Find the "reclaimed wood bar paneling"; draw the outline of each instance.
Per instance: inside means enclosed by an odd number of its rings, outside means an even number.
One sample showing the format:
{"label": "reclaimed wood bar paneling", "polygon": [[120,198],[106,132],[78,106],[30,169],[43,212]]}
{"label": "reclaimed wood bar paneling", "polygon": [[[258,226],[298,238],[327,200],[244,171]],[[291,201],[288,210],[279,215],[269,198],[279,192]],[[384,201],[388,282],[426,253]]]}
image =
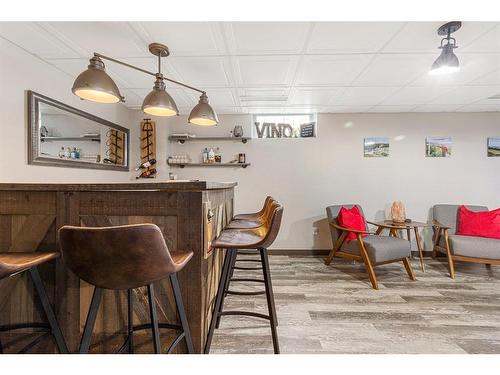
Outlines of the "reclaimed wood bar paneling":
{"label": "reclaimed wood bar paneling", "polygon": [[[163,233],[169,249],[194,250],[194,256],[185,269],[179,273],[179,279],[196,352],[202,352],[208,327],[212,302],[216,292],[221,264],[221,253],[207,253],[207,242],[213,239],[232,216],[234,189],[235,183],[215,183],[199,181],[177,181],[161,183],[89,184],[0,184],[0,251],[32,251],[57,248],[57,231],[62,225],[103,226],[142,223],[153,223],[159,226]],[[50,297],[54,303],[58,319],[71,351],[77,351],[93,288],[79,279],[64,267],[62,260],[58,260],[56,264],[43,265],[41,271]],[[96,324],[91,352],[102,353],[112,353],[121,346],[125,337],[126,319],[126,291],[106,291]],[[36,300],[32,301],[32,288],[26,277],[22,275],[0,280],[0,322],[7,324],[25,321],[40,321]],[[168,279],[157,283],[158,316],[162,322],[177,322],[175,304]],[[146,292],[139,288],[135,293],[134,323],[149,323]],[[152,352],[151,336],[147,330],[136,334],[136,348],[138,352]],[[18,333],[0,335],[5,352],[14,351],[23,339]],[[54,346],[49,339],[38,345],[37,352],[54,352]],[[163,347],[167,348],[174,336],[163,329],[161,333]],[[215,213],[212,222],[206,222],[209,208]],[[180,348],[181,353],[185,349],[184,343]]]}

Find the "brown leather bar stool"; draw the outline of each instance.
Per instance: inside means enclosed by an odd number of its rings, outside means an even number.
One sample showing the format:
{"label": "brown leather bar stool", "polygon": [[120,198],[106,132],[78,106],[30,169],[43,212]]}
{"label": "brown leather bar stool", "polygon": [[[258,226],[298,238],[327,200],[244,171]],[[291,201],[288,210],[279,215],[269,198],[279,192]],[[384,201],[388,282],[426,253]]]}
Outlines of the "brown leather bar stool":
{"label": "brown leather bar stool", "polygon": [[263,225],[270,214],[273,210],[279,203],[272,197],[268,196],[265,201],[263,208],[259,213],[251,214],[246,214],[236,215],[228,224],[224,229],[255,229]]}
{"label": "brown leather bar stool", "polygon": [[[93,329],[102,297],[103,289],[120,290],[127,290],[128,312],[127,338],[122,348],[128,347],[128,352],[133,354],[133,331],[152,329],[155,354],[159,354],[161,350],[159,328],[166,328],[181,331],[166,352],[171,352],[181,340],[185,338],[189,354],[194,352],[192,341],[176,272],[181,271],[193,256],[193,252],[169,252],[163,236],[159,228],[153,224],[140,224],[109,227],[80,227],[64,226],[59,230],[59,234],[62,256],[69,269],[86,282],[94,285],[94,291],[79,349],[79,353],[88,353]],[[153,283],[169,276],[181,325],[158,323]],[[147,285],[151,324],[133,325],[133,313],[132,290]]]}
{"label": "brown leather bar stool", "polygon": [[[279,231],[281,223],[283,208],[279,204],[264,217],[263,225],[254,229],[227,229],[223,230],[218,238],[212,244],[213,249],[214,248],[227,250],[217,293],[207,339],[204,351],[205,355],[209,353],[214,332],[220,317],[226,315],[239,315],[250,316],[269,320],[271,329],[274,351],[275,354],[280,354],[279,345],[276,327],[277,327],[277,318],[272,287],[267,248],[273,243]],[[260,261],[263,272],[263,279],[238,279],[232,278],[232,268],[236,268],[234,265],[235,256],[238,249],[245,249],[258,250],[260,255]],[[266,297],[269,315],[246,311],[222,311],[222,305],[223,299],[226,294],[245,295],[251,295],[266,294]],[[241,292],[229,290],[231,281],[242,281],[263,283],[265,287],[265,291],[252,292]],[[250,267],[244,269],[255,269]]]}
{"label": "brown leather bar stool", "polygon": [[[60,353],[68,353],[68,349],[60,328],[39,274],[37,267],[44,263],[55,259],[59,257],[59,253],[55,252],[16,252],[0,253],[0,279],[7,278],[27,271],[33,283],[37,294],[40,299],[43,311],[48,323],[21,323],[5,325],[0,325],[0,332],[5,332],[22,329],[29,328],[39,329],[43,334],[25,346],[19,353],[24,353],[34,346],[50,334],[53,338]],[[0,341],[0,353],[4,352]]]}

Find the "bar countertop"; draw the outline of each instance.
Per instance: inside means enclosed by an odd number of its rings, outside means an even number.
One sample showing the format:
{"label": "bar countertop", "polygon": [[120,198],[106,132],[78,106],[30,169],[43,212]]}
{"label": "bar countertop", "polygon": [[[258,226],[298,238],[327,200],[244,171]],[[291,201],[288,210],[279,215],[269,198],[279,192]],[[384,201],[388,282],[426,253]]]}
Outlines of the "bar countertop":
{"label": "bar countertop", "polygon": [[208,190],[227,189],[235,187],[238,183],[234,182],[218,182],[194,180],[172,180],[174,181],[151,182],[134,182],[112,183],[0,183],[0,191],[199,191]]}

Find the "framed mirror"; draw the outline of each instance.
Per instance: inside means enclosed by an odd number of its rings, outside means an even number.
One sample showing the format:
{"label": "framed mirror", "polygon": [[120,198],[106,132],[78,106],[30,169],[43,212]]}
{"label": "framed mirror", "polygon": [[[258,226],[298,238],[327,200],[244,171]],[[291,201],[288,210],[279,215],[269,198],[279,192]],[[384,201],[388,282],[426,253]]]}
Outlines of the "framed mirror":
{"label": "framed mirror", "polygon": [[123,127],[98,117],[32,91],[27,91],[28,125],[28,163],[37,165],[129,171],[129,130]]}

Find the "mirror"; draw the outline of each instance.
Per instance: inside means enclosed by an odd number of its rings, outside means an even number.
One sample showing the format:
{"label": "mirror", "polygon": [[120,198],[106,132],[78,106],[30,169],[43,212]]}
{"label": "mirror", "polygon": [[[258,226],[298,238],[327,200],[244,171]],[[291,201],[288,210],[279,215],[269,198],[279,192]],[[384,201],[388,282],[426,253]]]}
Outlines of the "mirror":
{"label": "mirror", "polygon": [[29,151],[28,164],[59,166],[80,168],[103,169],[129,171],[129,130],[118,125],[39,94],[28,90],[28,135]]}

